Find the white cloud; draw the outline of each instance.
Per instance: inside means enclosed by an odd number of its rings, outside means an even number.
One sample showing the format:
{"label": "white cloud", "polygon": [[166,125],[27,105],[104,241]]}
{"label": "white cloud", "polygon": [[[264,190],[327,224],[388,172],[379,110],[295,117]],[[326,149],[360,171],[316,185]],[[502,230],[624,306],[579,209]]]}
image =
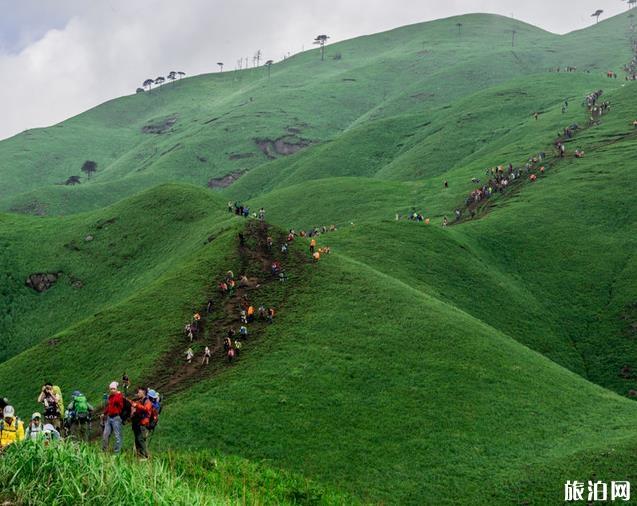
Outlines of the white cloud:
{"label": "white cloud", "polygon": [[[190,75],[216,70],[216,61],[225,61],[227,70],[233,68],[238,57],[251,56],[260,47],[266,59],[279,59],[289,51],[294,53],[311,46],[311,39],[318,33],[329,33],[335,41],[422,21],[469,12],[489,12],[511,15],[553,31],[562,33],[590,24],[590,12],[602,7],[608,16],[623,10],[620,0],[578,0],[559,2],[545,0],[516,4],[503,0],[448,0],[444,2],[401,0],[345,0],[333,3],[286,0],[183,0],[179,2],[164,0],[85,2],[66,0],[61,2],[55,25],[63,18],[68,20],[63,27],[47,31],[39,40],[29,44],[16,54],[0,53],[0,75],[4,76],[0,107],[4,114],[0,129],[0,139],[29,128],[53,124],[116,96],[133,92],[145,78],[165,74],[172,69],[185,71]],[[40,10],[40,2],[32,1],[33,25],[40,26],[48,12]],[[31,26],[25,25],[20,33],[31,33]],[[20,20],[25,21],[23,4]]]}

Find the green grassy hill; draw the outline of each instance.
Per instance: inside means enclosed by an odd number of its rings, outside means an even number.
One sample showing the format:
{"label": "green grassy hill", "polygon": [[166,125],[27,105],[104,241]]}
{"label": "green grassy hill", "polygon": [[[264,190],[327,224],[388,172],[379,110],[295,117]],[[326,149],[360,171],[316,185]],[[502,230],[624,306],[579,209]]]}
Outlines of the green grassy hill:
{"label": "green grassy hill", "polygon": [[[328,46],[324,63],[313,50],[274,65],[270,80],[263,68],[194,77],[145,93],[114,100],[54,127],[26,132],[0,144],[1,207],[14,212],[0,214],[0,385],[24,418],[34,409],[39,384],[50,378],[68,392],[81,387],[97,405],[108,382],[127,371],[135,382],[151,383],[165,393],[165,410],[151,448],[166,467],[166,503],[180,487],[211,482],[191,499],[203,503],[245,500],[251,503],[552,504],[562,501],[565,480],[637,480],[636,406],[629,393],[636,389],[637,270],[633,164],[637,151],[635,82],[625,81],[620,68],[632,58],[628,17],[622,15],[562,37],[498,16],[469,15],[397,29]],[[547,171],[533,184],[524,176],[510,190],[483,203],[472,220],[464,201],[490,166],[523,165],[543,151]],[[278,309],[273,325],[255,324],[238,361],[228,366],[217,349],[228,328],[238,326],[238,302],[243,295]],[[333,249],[317,263],[310,262],[306,239],[296,238],[287,256],[279,251],[287,231],[333,224],[339,229],[319,236],[319,244]],[[215,305],[194,345],[195,365],[184,365],[184,323],[211,298]],[[227,270],[247,274],[260,284],[221,298],[216,285]],[[612,106],[597,125],[589,126],[584,96],[601,88]],[[227,213],[228,199],[266,208],[268,226]],[[42,491],[25,478],[9,497],[50,502],[64,487]],[[59,185],[88,159],[98,162],[98,172],[77,186]],[[567,144],[567,158],[558,159],[552,146],[559,132],[575,122],[581,127]],[[55,273],[58,281],[41,294],[24,285],[26,278],[37,273]],[[211,191],[207,181],[245,170],[229,188]],[[282,260],[290,280],[281,284],[268,273],[271,261]],[[102,465],[90,449],[62,457]],[[210,367],[198,365],[204,344],[216,349]],[[446,228],[439,225],[459,207],[464,219]],[[404,219],[412,211],[422,211],[430,225]],[[578,66],[577,73],[549,72],[551,67]],[[585,150],[583,159],[573,158],[575,147]],[[209,469],[216,458],[226,471]],[[602,76],[614,68],[619,79]]]}

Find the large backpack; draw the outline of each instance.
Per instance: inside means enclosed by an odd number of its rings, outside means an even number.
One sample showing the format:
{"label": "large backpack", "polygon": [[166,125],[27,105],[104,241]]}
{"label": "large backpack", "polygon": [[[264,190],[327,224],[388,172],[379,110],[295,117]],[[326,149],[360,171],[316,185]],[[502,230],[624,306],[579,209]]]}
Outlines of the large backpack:
{"label": "large backpack", "polygon": [[132,405],[130,401],[125,397],[123,397],[124,404],[123,407],[120,417],[121,417],[122,423],[126,423],[126,421],[130,419],[132,410]]}
{"label": "large backpack", "polygon": [[152,408],[149,417],[148,430],[153,431],[156,427],[158,422],[159,412],[155,405],[156,404],[151,401]]}
{"label": "large backpack", "polygon": [[86,420],[88,417],[88,402],[85,395],[79,395],[73,398],[73,408],[75,411],[75,415],[78,419],[82,420]]}

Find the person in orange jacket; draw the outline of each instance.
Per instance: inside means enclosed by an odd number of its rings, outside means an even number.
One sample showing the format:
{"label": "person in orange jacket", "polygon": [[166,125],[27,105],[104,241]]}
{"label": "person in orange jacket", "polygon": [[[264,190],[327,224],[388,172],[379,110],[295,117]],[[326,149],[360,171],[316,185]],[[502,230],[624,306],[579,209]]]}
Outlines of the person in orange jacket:
{"label": "person in orange jacket", "polygon": [[138,387],[136,398],[131,403],[132,407],[131,414],[131,420],[132,430],[134,434],[136,454],[143,460],[148,459],[147,441],[149,430],[148,428],[153,407],[151,402],[148,397],[148,391],[146,387]]}

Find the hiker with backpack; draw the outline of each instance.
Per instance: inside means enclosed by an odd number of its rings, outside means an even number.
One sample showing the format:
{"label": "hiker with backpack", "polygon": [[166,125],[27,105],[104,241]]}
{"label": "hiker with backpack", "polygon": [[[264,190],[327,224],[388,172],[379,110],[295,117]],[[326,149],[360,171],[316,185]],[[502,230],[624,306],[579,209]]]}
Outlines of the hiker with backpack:
{"label": "hiker with backpack", "polygon": [[0,421],[0,451],[4,450],[7,446],[16,442],[24,440],[25,437],[24,424],[18,417],[16,417],[14,408],[10,405],[6,405],[3,410],[3,417]]}
{"label": "hiker with backpack", "polygon": [[60,395],[57,395],[51,382],[47,382],[42,388],[38,398],[37,402],[44,404],[44,414],[45,420],[52,424],[58,431],[61,427],[62,405],[62,400]]}
{"label": "hiker with backpack", "polygon": [[313,254],[315,250],[316,244],[317,244],[316,239],[313,238],[310,242],[310,248],[309,246],[310,252],[310,254]]}
{"label": "hiker with backpack", "polygon": [[147,441],[149,432],[149,425],[153,410],[153,406],[148,397],[148,389],[145,387],[138,387],[136,397],[131,403],[132,408],[131,413],[131,423],[134,436],[136,454],[142,460],[148,459]]}
{"label": "hiker with backpack", "polygon": [[202,365],[208,365],[211,355],[211,351],[209,347],[207,346],[206,346],[203,353]]}
{"label": "hiker with backpack", "polygon": [[83,429],[87,440],[89,439],[91,430],[91,422],[94,410],[93,406],[88,401],[85,395],[77,390],[72,393],[72,400],[67,407],[65,419],[65,428],[68,436],[71,433],[74,426],[78,426],[78,431],[81,435]]}
{"label": "hiker with backpack", "polygon": [[193,359],[194,355],[193,351],[191,347],[189,347],[186,352],[185,354],[186,356],[186,360],[188,364],[191,364]]}
{"label": "hiker with backpack", "polygon": [[36,441],[44,441],[46,445],[50,440],[60,440],[62,435],[50,424],[43,424],[40,413],[37,412],[32,414],[31,421],[26,430],[25,436],[27,440]]}
{"label": "hiker with backpack", "polygon": [[27,440],[38,440],[44,438],[44,430],[42,422],[42,416],[38,411],[32,414],[31,420],[26,430],[25,436]]}
{"label": "hiker with backpack", "polygon": [[102,447],[103,451],[108,451],[110,437],[113,435],[115,440],[114,450],[115,454],[119,454],[122,446],[122,426],[126,418],[127,404],[130,408],[130,404],[118,389],[118,383],[114,381],[109,384],[109,394],[107,398],[107,402],[102,416],[103,424]]}
{"label": "hiker with backpack", "polygon": [[124,396],[126,396],[130,387],[130,380],[126,372],[124,372],[122,376],[122,384],[124,392]]}

